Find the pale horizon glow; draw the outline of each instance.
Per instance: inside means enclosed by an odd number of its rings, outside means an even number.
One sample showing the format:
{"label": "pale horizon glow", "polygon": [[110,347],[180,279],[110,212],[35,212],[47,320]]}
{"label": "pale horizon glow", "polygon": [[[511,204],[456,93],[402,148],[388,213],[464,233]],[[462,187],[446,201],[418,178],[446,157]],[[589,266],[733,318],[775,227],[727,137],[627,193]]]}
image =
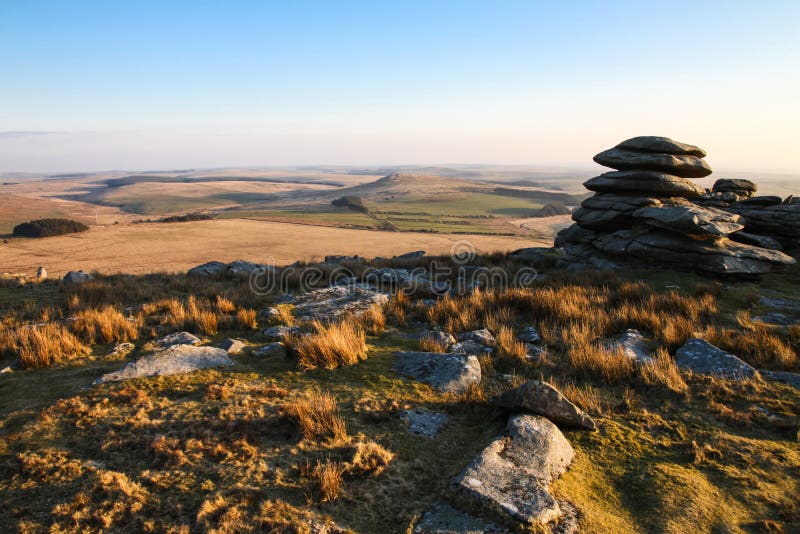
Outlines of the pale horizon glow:
{"label": "pale horizon glow", "polygon": [[704,147],[714,170],[800,173],[800,147],[795,133],[800,119],[800,3],[794,2],[674,2],[650,6],[640,2],[576,3],[531,2],[273,3],[137,2],[31,2],[0,4],[0,66],[5,77],[0,87],[0,172],[61,172],[298,165],[506,164],[590,168],[592,155],[634,135],[664,135]]}

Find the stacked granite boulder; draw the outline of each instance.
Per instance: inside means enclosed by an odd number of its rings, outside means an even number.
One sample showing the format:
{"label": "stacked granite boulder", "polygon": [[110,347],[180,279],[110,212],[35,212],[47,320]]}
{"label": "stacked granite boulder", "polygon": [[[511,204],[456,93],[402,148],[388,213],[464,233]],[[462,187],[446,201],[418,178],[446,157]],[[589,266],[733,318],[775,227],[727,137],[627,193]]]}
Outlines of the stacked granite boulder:
{"label": "stacked granite boulder", "polygon": [[743,218],[738,214],[713,207],[699,205],[690,201],[699,199],[707,192],[689,179],[708,176],[712,171],[704,159],[706,152],[700,148],[663,137],[644,136],[632,138],[595,156],[593,161],[616,170],[591,179],[583,184],[596,195],[585,200],[573,214],[575,224],[559,233],[555,246],[563,248],[572,264],[581,264],[603,269],[617,267],[619,261],[638,259],[720,274],[759,274],[768,272],[777,266],[795,263],[792,258],[778,251],[733,241],[727,237],[745,228]]}
{"label": "stacked granite boulder", "polygon": [[734,203],[752,198],[757,190],[757,186],[754,182],[744,179],[719,179],[714,184],[711,190],[700,196],[696,201],[699,205],[714,207],[725,208]]}
{"label": "stacked granite boulder", "polygon": [[740,237],[743,233],[749,239],[758,241],[763,246],[776,249],[787,249],[796,255],[800,246],[800,203],[800,199],[790,196],[785,199],[775,196],[759,196],[745,199],[729,205],[725,209],[732,213],[742,216],[745,221],[745,231],[737,233]]}

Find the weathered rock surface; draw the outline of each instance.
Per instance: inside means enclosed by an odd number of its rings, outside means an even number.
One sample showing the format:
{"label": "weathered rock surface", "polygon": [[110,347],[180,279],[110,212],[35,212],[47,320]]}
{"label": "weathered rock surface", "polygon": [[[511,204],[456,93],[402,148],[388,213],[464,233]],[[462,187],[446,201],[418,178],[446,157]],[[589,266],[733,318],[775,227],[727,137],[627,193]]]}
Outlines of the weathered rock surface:
{"label": "weathered rock surface", "polygon": [[633,217],[651,226],[689,235],[701,235],[724,236],[743,229],[744,225],[740,216],[715,208],[697,206],[686,201],[671,200],[665,202],[661,205],[644,207],[633,212]]}
{"label": "weathered rock surface", "polygon": [[742,202],[730,205],[727,209],[732,212],[741,215],[745,220],[746,231],[757,234],[795,238],[800,237],[800,204],[783,204],[767,206],[753,206]]}
{"label": "weathered rock surface", "polygon": [[417,250],[419,251],[414,251],[395,256],[394,255],[394,259],[405,260],[418,259],[424,257],[426,253],[424,250]]}
{"label": "weathered rock surface", "polygon": [[572,219],[584,228],[601,229],[617,229],[628,227],[634,222],[633,213],[642,207],[661,205],[660,201],[655,198],[637,195],[611,194],[597,194],[583,201],[580,207],[573,212]]}
{"label": "weathered rock surface", "polygon": [[471,385],[480,383],[481,377],[480,365],[476,357],[472,355],[462,354],[422,352],[396,352],[395,370],[402,375],[412,378],[429,385],[441,393],[451,393],[460,394],[465,392]]}
{"label": "weathered rock surface", "polygon": [[264,329],[261,333],[267,340],[276,341],[281,341],[289,337],[300,333],[300,328],[295,326],[285,326],[279,325]]}
{"label": "weathered rock surface", "polygon": [[499,406],[516,412],[525,411],[546,417],[552,422],[565,427],[593,430],[597,427],[594,420],[569,400],[559,391],[551,385],[534,380],[531,380],[514,389],[507,391],[495,399],[495,404]]}
{"label": "weathered rock surface", "polygon": [[420,341],[428,340],[442,346],[446,350],[450,348],[456,341],[455,337],[450,333],[437,330],[424,330],[419,337]]}
{"label": "weathered rock surface", "polygon": [[656,229],[645,231],[621,230],[610,234],[600,235],[592,241],[592,245],[600,251],[614,255],[628,255],[639,259],[721,274],[761,274],[769,272],[779,265],[789,265],[795,263],[794,259],[784,253],[734,242],[726,238],[707,240],[694,239],[688,236]]}
{"label": "weathered rock surface", "polygon": [[748,193],[747,196],[750,196],[758,190],[757,185],[752,181],[744,179],[717,179],[712,188],[712,191],[742,193]]}
{"label": "weathered rock surface", "polygon": [[796,389],[800,389],[800,374],[788,372],[774,371],[760,370],[759,373],[764,379],[784,383],[793,387]]}
{"label": "weathered rock surface", "polygon": [[443,502],[433,503],[430,509],[423,516],[413,530],[413,534],[497,534],[511,532],[508,530],[495,524],[472,516],[452,507],[448,504]]}
{"label": "weathered rock surface", "polygon": [[142,357],[128,364],[118,371],[104,375],[95,383],[103,383],[141,377],[170,375],[187,373],[199,370],[231,365],[235,364],[228,356],[225,350],[208,346],[200,347],[189,345],[175,345],[168,348]]}
{"label": "weathered rock surface", "polygon": [[706,151],[694,145],[679,142],[666,137],[656,136],[638,136],[619,143],[615,148],[627,150],[665,154],[682,155],[688,155],[703,158],[706,156]]}
{"label": "weathered rock surface", "polygon": [[294,297],[290,302],[293,306],[292,312],[297,319],[301,321],[317,320],[325,322],[338,321],[350,316],[360,316],[366,312],[375,305],[384,305],[388,300],[388,295],[362,285],[350,285],[346,286],[333,286],[304,293]]}
{"label": "weathered rock surface", "polygon": [[254,349],[251,354],[257,357],[278,357],[283,358],[287,356],[286,346],[281,342],[273,342],[266,345]]}
{"label": "weathered rock surface", "polygon": [[681,368],[700,374],[711,375],[734,380],[741,380],[758,376],[757,370],[736,356],[724,351],[702,339],[694,338],[689,340],[681,347],[677,351],[675,355],[675,362]]}
{"label": "weathered rock surface", "polygon": [[469,354],[470,355],[479,356],[492,353],[495,351],[494,347],[484,345],[473,340],[465,340],[465,341],[454,343],[449,347],[448,352],[453,353]]}
{"label": "weathered rock surface", "polygon": [[188,332],[183,331],[173,333],[158,339],[155,343],[162,348],[168,348],[177,345],[198,345],[202,342],[199,338]]}
{"label": "weathered rock surface", "polygon": [[467,341],[474,341],[485,346],[493,346],[496,342],[494,337],[488,329],[482,329],[473,331],[461,333],[458,336],[458,341],[462,342]]}
{"label": "weathered rock surface", "polygon": [[628,170],[624,171],[608,172],[584,182],[584,186],[589,190],[603,193],[620,194],[637,194],[643,196],[653,195],[657,196],[695,198],[701,196],[704,192],[703,188],[684,178],[656,171],[644,170]]}
{"label": "weathered rock surface", "polygon": [[618,337],[610,340],[606,343],[606,347],[611,350],[621,349],[622,353],[633,360],[641,362],[645,362],[652,359],[652,346],[642,334],[641,332],[635,329],[628,329]]}
{"label": "weathered rock surface", "polygon": [[244,342],[238,339],[225,339],[221,344],[221,348],[229,354],[238,354],[242,353],[246,346]]}
{"label": "weathered rock surface", "polygon": [[412,532],[416,534],[492,534],[507,533],[512,532],[505,528],[473,516],[455,508],[444,502],[436,502],[423,515]]}
{"label": "weathered rock surface", "polygon": [[212,261],[189,269],[188,274],[195,276],[219,276],[226,272],[227,264],[217,261]]}
{"label": "weathered rock surface", "polygon": [[63,277],[62,283],[66,286],[72,286],[79,285],[86,282],[93,280],[95,278],[89,274],[82,271],[70,271]]}
{"label": "weathered rock surface", "polygon": [[784,248],[779,241],[771,237],[767,236],[753,234],[741,231],[729,234],[728,238],[734,241],[745,244],[773,250],[781,250]]}
{"label": "weathered rock surface", "polygon": [[754,208],[759,207],[764,207],[782,204],[782,199],[778,196],[756,196],[740,201],[737,204],[742,207]]}
{"label": "weathered rock surface", "polygon": [[520,523],[527,526],[544,525],[558,521],[563,514],[560,504],[548,491],[547,485],[564,472],[574,458],[574,451],[559,429],[544,417],[529,415],[515,415],[509,419],[506,434],[499,437],[483,450],[451,484],[452,491],[459,504],[496,516],[502,520]]}
{"label": "weathered rock surface", "polygon": [[122,358],[126,356],[132,352],[135,348],[135,344],[128,342],[119,343],[113,347],[113,348],[107,355],[107,357],[114,358]]}
{"label": "weathered rock surface", "polygon": [[532,344],[541,343],[542,341],[541,337],[537,328],[533,326],[527,326],[518,334],[517,338],[524,343],[530,343]]}
{"label": "weathered rock surface", "polygon": [[413,434],[420,435],[427,437],[434,437],[442,430],[449,420],[449,417],[445,414],[428,411],[426,410],[417,409],[413,410],[405,410],[400,413],[400,417],[408,426],[408,431]]}
{"label": "weathered rock surface", "polygon": [[712,173],[711,167],[702,159],[695,156],[645,152],[617,148],[613,148],[597,154],[593,159],[597,164],[619,170],[641,169],[659,171],[686,178],[699,178],[707,176]]}

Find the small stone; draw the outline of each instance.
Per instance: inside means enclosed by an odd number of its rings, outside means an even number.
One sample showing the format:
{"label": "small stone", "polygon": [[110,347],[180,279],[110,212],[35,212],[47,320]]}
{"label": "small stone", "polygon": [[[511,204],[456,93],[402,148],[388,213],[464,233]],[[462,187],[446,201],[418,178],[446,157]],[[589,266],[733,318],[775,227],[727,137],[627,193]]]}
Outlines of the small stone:
{"label": "small stone", "polygon": [[426,512],[413,530],[413,534],[497,534],[511,532],[506,529],[474,517],[454,508],[447,503],[439,502],[432,505],[431,509]]}
{"label": "small stone", "polygon": [[452,353],[467,354],[476,356],[480,356],[494,353],[495,351],[494,347],[485,346],[473,340],[464,340],[466,341],[455,343],[449,347],[448,353]]}
{"label": "small stone", "polygon": [[163,337],[156,341],[156,344],[162,348],[168,348],[177,345],[198,345],[202,342],[199,338],[188,332],[184,331],[173,333]]}
{"label": "small stone", "polygon": [[407,423],[409,432],[413,434],[434,438],[448,422],[449,418],[446,414],[444,414],[417,409],[415,410],[405,410],[400,413],[400,418]]}
{"label": "small stone", "polygon": [[62,283],[66,286],[72,286],[79,285],[94,279],[95,278],[91,275],[82,271],[70,271],[63,277]]}
{"label": "small stone", "polygon": [[229,354],[239,354],[243,351],[245,347],[245,343],[243,341],[236,339],[225,339],[221,344],[221,348]]}
{"label": "small stone", "polygon": [[280,342],[273,342],[255,349],[252,351],[252,355],[258,357],[278,357],[285,358],[287,354],[286,346]]}
{"label": "small stone", "polygon": [[261,331],[262,335],[268,340],[275,341],[281,341],[300,332],[300,328],[294,326],[290,327],[284,326],[273,326]]}
{"label": "small stone", "polygon": [[485,346],[493,346],[496,342],[494,337],[488,329],[482,329],[463,333],[458,335],[458,341],[474,341]]}
{"label": "small stone", "polygon": [[457,341],[450,333],[436,330],[424,330],[419,337],[420,341],[428,340],[442,346],[446,350]]}
{"label": "small stone", "polygon": [[495,405],[514,411],[525,411],[546,417],[555,423],[567,427],[594,430],[596,425],[593,419],[565,397],[561,392],[551,385],[535,380],[531,380],[514,389],[507,391],[495,399]]}
{"label": "small stone", "polygon": [[542,342],[540,335],[536,327],[532,326],[527,326],[517,336],[519,340],[525,343],[529,343],[533,344]]}
{"label": "small stone", "polygon": [[461,394],[465,392],[474,384],[480,383],[481,377],[481,370],[480,365],[476,357],[471,355],[423,352],[396,352],[395,370],[399,373],[429,385],[441,393],[450,393]]}

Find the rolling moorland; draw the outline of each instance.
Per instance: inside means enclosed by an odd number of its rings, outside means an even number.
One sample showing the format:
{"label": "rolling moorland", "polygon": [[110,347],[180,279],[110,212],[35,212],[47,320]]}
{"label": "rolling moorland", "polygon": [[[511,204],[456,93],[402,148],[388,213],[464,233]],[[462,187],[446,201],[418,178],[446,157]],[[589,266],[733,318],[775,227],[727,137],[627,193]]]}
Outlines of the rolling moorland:
{"label": "rolling moorland", "polygon": [[[342,169],[187,171],[141,175],[114,173],[34,179],[6,177],[6,228],[33,217],[66,216],[91,225],[87,232],[37,239],[8,238],[0,247],[0,270],[14,272],[0,282],[0,491],[7,511],[0,523],[4,530],[26,532],[552,532],[794,532],[800,529],[800,301],[800,268],[777,251],[708,265],[704,274],[652,258],[609,265],[598,245],[586,256],[586,235],[604,245],[608,235],[631,235],[629,213],[617,229],[589,230],[599,215],[574,214],[578,227],[566,232],[566,251],[552,248],[555,234],[572,223],[571,215],[537,216],[547,203],[575,207],[589,197],[580,175],[556,176],[515,169]],[[680,212],[668,225],[694,224],[705,232],[742,230],[737,216],[662,197],[647,206]],[[175,223],[154,221],[187,213],[211,214],[214,219]],[[344,196],[360,197],[368,213],[330,204]],[[783,194],[786,182],[759,181],[759,194]],[[718,234],[715,254],[742,254]],[[463,257],[450,252],[462,240],[472,245]],[[737,277],[712,274],[719,265],[740,272]],[[37,265],[47,266],[51,278],[33,278]],[[694,180],[709,188],[717,177]]]}

